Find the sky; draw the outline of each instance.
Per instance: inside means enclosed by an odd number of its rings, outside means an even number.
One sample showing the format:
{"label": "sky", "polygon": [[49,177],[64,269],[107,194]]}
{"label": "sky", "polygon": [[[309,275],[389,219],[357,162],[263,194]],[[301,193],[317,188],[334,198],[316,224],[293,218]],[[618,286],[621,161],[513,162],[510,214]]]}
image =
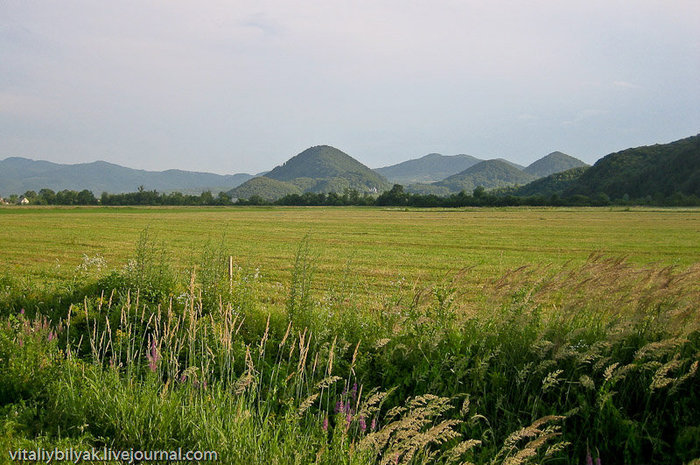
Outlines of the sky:
{"label": "sky", "polygon": [[463,153],[482,158],[504,158],[526,165],[555,150],[562,151],[590,163],[607,154],[630,147],[668,142],[700,133],[700,3],[696,0],[478,0],[306,0],[299,2],[276,0],[121,0],[117,2],[86,0],[0,0],[0,159],[17,156],[63,163],[80,163],[101,160],[147,170],[179,169],[227,174],[268,170],[309,147],[328,143],[371,167],[386,166],[434,152],[450,155]]}

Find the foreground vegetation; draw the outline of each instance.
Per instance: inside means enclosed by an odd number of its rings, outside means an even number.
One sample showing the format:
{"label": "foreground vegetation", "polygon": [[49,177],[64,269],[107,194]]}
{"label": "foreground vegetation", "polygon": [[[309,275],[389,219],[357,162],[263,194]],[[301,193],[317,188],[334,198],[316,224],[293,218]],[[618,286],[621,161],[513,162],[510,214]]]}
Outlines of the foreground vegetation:
{"label": "foreground vegetation", "polygon": [[218,450],[223,463],[584,463],[588,457],[607,463],[680,463],[700,457],[700,395],[697,382],[700,347],[700,268],[697,263],[683,266],[635,266],[622,259],[595,255],[577,264],[524,266],[494,277],[473,276],[473,269],[413,284],[398,279],[391,288],[373,289],[370,301],[360,298],[352,271],[339,281],[313,286],[319,264],[309,240],[301,240],[280,293],[282,305],[272,303],[258,270],[230,266],[226,244],[206,247],[186,268],[173,266],[168,252],[145,230],[125,266],[108,268],[100,256],[85,256],[69,278],[43,285],[7,275],[0,280],[0,443],[2,453],[22,447],[107,445],[115,448]]}

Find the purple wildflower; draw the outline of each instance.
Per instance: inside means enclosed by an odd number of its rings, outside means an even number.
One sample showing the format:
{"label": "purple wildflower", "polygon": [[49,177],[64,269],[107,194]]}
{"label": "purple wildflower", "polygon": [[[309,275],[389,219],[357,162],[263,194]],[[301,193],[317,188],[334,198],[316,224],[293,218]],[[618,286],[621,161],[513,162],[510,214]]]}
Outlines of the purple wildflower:
{"label": "purple wildflower", "polygon": [[24,343],[22,339],[20,338],[19,337],[18,342],[19,347],[23,347]]}
{"label": "purple wildflower", "polygon": [[328,416],[325,416],[325,417],[322,423],[322,430],[327,433],[329,421],[328,420]]}
{"label": "purple wildflower", "polygon": [[351,394],[352,396],[353,401],[355,401],[357,396],[358,388],[358,384],[355,382],[353,385]]}
{"label": "purple wildflower", "polygon": [[377,427],[377,423],[376,418],[373,418],[371,422],[370,429],[373,431],[375,431]]}
{"label": "purple wildflower", "polygon": [[335,413],[338,413],[344,410],[344,404],[342,400],[340,400],[336,402],[335,409]]}
{"label": "purple wildflower", "polygon": [[602,465],[601,458],[598,456],[595,461],[595,464],[598,465]]}
{"label": "purple wildflower", "polygon": [[359,426],[360,430],[364,433],[366,431],[367,427],[365,420],[366,419],[362,416],[360,416],[359,421]]}
{"label": "purple wildflower", "polygon": [[48,341],[50,342],[57,337],[53,331],[50,331],[48,335]]}
{"label": "purple wildflower", "polygon": [[182,373],[180,377],[180,382],[183,383],[185,382],[187,377],[185,373]]}
{"label": "purple wildflower", "polygon": [[350,413],[348,413],[345,420],[346,422],[346,427],[349,426],[352,421],[352,417]]}
{"label": "purple wildflower", "polygon": [[590,452],[590,449],[587,450],[586,461],[586,465],[593,465],[593,460],[592,456]]}
{"label": "purple wildflower", "polygon": [[23,307],[20,311],[20,315],[24,315],[25,314],[25,310]]}
{"label": "purple wildflower", "polygon": [[157,363],[160,357],[159,356],[157,348],[157,342],[154,336],[152,340],[151,349],[150,353],[147,357],[149,361],[149,369],[153,372],[155,372],[157,368]]}

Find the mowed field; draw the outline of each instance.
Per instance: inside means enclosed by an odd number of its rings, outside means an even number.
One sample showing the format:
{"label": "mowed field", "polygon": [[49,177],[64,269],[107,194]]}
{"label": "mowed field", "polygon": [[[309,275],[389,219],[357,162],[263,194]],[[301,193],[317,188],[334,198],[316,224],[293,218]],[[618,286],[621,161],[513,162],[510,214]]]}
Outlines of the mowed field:
{"label": "mowed field", "polygon": [[623,256],[635,264],[689,265],[700,260],[700,209],[524,209],[412,210],[364,208],[186,208],[90,208],[8,207],[0,209],[0,262],[5,273],[32,279],[61,280],[72,275],[84,256],[102,255],[110,268],[122,267],[134,252],[138,237],[145,228],[168,252],[170,261],[183,271],[200,261],[206,244],[222,247],[244,270],[260,269],[263,283],[287,282],[297,247],[305,236],[309,237],[317,271],[315,279],[317,286],[332,285],[350,273],[372,287],[389,286],[397,280],[431,282],[469,266],[480,279],[499,277],[508,270],[525,265],[560,265],[568,262],[581,263],[593,252],[613,257]]}

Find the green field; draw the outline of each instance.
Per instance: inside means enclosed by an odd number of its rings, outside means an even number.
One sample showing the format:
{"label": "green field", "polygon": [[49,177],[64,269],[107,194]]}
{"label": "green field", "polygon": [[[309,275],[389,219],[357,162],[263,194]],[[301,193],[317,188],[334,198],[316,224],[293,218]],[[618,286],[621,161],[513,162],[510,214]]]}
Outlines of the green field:
{"label": "green field", "polygon": [[110,266],[122,266],[132,251],[140,233],[145,227],[163,244],[178,266],[184,268],[196,263],[205,244],[224,242],[224,247],[241,267],[261,269],[266,281],[285,282],[288,278],[293,255],[299,242],[307,234],[318,257],[318,282],[323,285],[337,281],[348,267],[373,285],[384,286],[398,278],[432,280],[466,267],[475,267],[476,274],[490,278],[498,277],[507,270],[525,265],[581,263],[593,252],[615,257],[624,256],[634,263],[688,265],[700,260],[700,210],[588,209],[524,209],[418,210],[359,208],[82,208],[0,208],[0,257],[6,271],[14,275],[55,279],[66,278],[81,261],[83,255],[101,254]]}
{"label": "green field", "polygon": [[[523,209],[417,210],[362,208],[22,208],[0,208],[0,464],[19,449],[108,447],[117,450],[214,450],[223,464],[324,464],[329,465],[585,463],[599,458],[603,463],[696,463],[700,456],[700,209]],[[237,265],[229,276],[229,256]]]}

